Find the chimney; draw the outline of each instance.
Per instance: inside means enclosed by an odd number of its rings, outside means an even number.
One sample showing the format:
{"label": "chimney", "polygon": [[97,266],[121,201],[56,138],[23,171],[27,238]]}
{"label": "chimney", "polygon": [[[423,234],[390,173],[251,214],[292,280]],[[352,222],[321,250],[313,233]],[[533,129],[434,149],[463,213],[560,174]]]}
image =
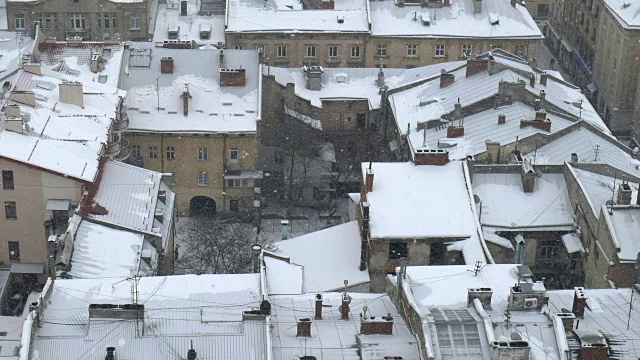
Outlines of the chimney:
{"label": "chimney", "polygon": [[447,138],[456,138],[464,136],[464,127],[462,126],[455,126],[451,125],[447,127]]}
{"label": "chimney", "polygon": [[123,319],[127,320],[144,319],[144,304],[121,304],[117,305],[113,304],[89,304],[89,319],[95,318],[108,319]]}
{"label": "chimney", "polygon": [[586,301],[587,299],[584,287],[574,287],[574,299],[573,303],[572,312],[576,317],[583,318],[586,305]]}
{"label": "chimney", "polygon": [[393,319],[390,313],[385,317],[377,317],[369,316],[365,313],[361,320],[361,324],[360,335],[393,335]]}
{"label": "chimney", "polygon": [[493,341],[490,347],[491,360],[510,359],[511,360],[529,360],[531,347],[527,341],[521,340],[521,338],[516,332],[514,337],[512,333],[512,338],[519,338],[519,340]]}
{"label": "chimney", "polygon": [[559,317],[563,325],[564,330],[567,334],[568,333],[572,332],[574,329],[574,322],[576,318],[574,314],[568,312],[564,312],[562,313],[557,313],[556,316]]}
{"label": "chimney", "polygon": [[21,116],[20,107],[18,104],[9,104],[4,107],[5,114],[9,117],[17,117]]}
{"label": "chimney", "polygon": [[115,360],[117,359],[115,350],[117,349],[114,347],[107,347],[106,352],[105,360]]}
{"label": "chimney", "polygon": [[[322,78],[323,68],[320,66],[304,66],[303,69],[306,75],[306,85],[307,89],[317,91],[321,90],[322,86]],[[380,72],[378,75],[378,79],[380,79]]]}
{"label": "chimney", "polygon": [[442,70],[443,72],[440,77],[440,88],[443,88],[448,86],[454,83],[455,77],[455,75],[444,72],[446,70]]}
{"label": "chimney", "polygon": [[385,76],[383,70],[383,66],[384,65],[380,64],[377,81],[377,85],[380,89],[381,88],[385,86]]}
{"label": "chimney", "polygon": [[335,5],[334,0],[323,0],[322,3],[322,9],[329,9],[333,10],[335,7]]}
{"label": "chimney", "polygon": [[579,160],[578,154],[576,153],[572,153],[570,158],[570,162],[573,163],[577,163]]}
{"label": "chimney", "polygon": [[579,358],[583,360],[609,360],[609,346],[605,343],[596,343],[594,344],[583,344],[581,345]]}
{"label": "chimney", "polygon": [[349,314],[350,308],[349,306],[350,300],[349,296],[345,293],[343,293],[342,296],[342,303],[340,307],[341,315],[341,319],[346,320],[350,319],[349,318]]}
{"label": "chimney", "polygon": [[37,75],[41,75],[41,64],[39,63],[26,63],[23,65],[23,69],[25,72]]}
{"label": "chimney", "polygon": [[534,169],[529,160],[524,160],[521,165],[521,177],[523,189],[524,193],[532,193],[534,190],[535,180],[536,174]]}
{"label": "chimney", "polygon": [[542,109],[541,100],[540,98],[536,98],[535,100],[534,98],[534,110],[538,111]]}
{"label": "chimney", "polygon": [[183,101],[183,114],[185,117],[188,116],[189,112],[189,98],[193,98],[192,97],[189,92],[189,85],[185,83],[185,87],[183,93],[181,97]]}
{"label": "chimney", "polygon": [[491,306],[492,294],[492,288],[469,288],[468,290],[467,303],[467,307],[473,306],[474,299],[478,298],[482,304],[484,308]]}
{"label": "chimney", "polygon": [[224,49],[221,49],[219,52],[219,66],[220,68],[224,68]]}
{"label": "chimney", "polygon": [[484,59],[479,59],[474,56],[472,56],[467,59],[466,72],[466,77],[468,77],[474,75],[483,71],[487,70],[488,66],[488,61]]}
{"label": "chimney", "polygon": [[545,86],[547,85],[548,75],[546,72],[544,72],[540,75],[540,79],[539,81],[541,85]]}
{"label": "chimney", "polygon": [[238,69],[220,68],[220,86],[229,86],[242,87],[246,85],[246,69],[240,68]]}
{"label": "chimney", "polygon": [[315,303],[315,319],[317,320],[321,320],[322,318],[322,311],[323,299],[322,294],[316,294]]}
{"label": "chimney", "polygon": [[446,165],[449,161],[449,151],[442,149],[430,149],[420,148],[415,150],[414,157],[414,163],[417,165]]}
{"label": "chimney", "polygon": [[488,140],[485,141],[486,151],[486,163],[489,164],[499,164],[500,162],[500,142]]}
{"label": "chimney", "polygon": [[530,77],[529,82],[531,87],[534,87],[536,82],[536,78],[535,74],[531,74]]}
{"label": "chimney", "polygon": [[453,116],[454,120],[458,120],[462,118],[462,107],[460,102],[458,98],[458,100],[455,104],[454,102],[454,109]]}
{"label": "chimney", "polygon": [[482,4],[482,0],[473,0],[474,13],[479,14],[477,13],[481,13]]}
{"label": "chimney", "polygon": [[506,123],[506,116],[505,114],[501,114],[499,115],[498,116],[498,125],[502,125]]}
{"label": "chimney", "polygon": [[311,337],[311,319],[307,318],[300,318],[297,324],[297,337]]}
{"label": "chimney", "polygon": [[540,95],[539,95],[541,106],[545,106],[546,98],[546,91],[544,90],[540,90]]}
{"label": "chimney", "polygon": [[624,177],[622,182],[618,187],[617,201],[617,205],[629,205],[631,204],[632,196],[632,189]]}
{"label": "chimney", "polygon": [[174,61],[173,57],[162,57],[160,61],[161,67],[161,73],[164,74],[173,74],[174,70]]}
{"label": "chimney", "polygon": [[99,66],[99,54],[97,53],[93,53],[91,57],[90,66],[90,68],[91,72],[96,73],[97,73],[100,71]]}
{"label": "chimney", "polygon": [[16,133],[23,134],[25,130],[25,124],[23,120],[22,116],[15,117],[11,117],[7,116],[6,118],[5,116],[5,129],[8,131],[14,132]]}
{"label": "chimney", "polygon": [[36,105],[35,93],[32,91],[21,91],[13,90],[10,94],[10,100],[19,103],[35,107]]}
{"label": "chimney", "polygon": [[83,85],[79,82],[65,81],[58,85],[59,91],[59,98],[60,102],[68,104],[76,105],[84,109],[83,98]]}
{"label": "chimney", "polygon": [[545,110],[543,109],[539,109],[541,110],[536,111],[535,116],[535,120],[538,121],[543,121],[547,120],[547,114]]}
{"label": "chimney", "polygon": [[372,164],[371,161],[368,169],[366,169],[365,181],[366,191],[367,193],[372,192],[373,188],[374,172],[372,168]]}

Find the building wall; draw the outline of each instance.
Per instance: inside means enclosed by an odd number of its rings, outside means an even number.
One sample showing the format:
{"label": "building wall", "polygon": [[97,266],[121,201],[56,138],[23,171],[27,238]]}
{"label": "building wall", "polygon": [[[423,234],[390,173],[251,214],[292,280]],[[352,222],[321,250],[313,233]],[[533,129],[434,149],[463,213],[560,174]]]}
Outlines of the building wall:
{"label": "building wall", "polygon": [[[80,0],[48,0],[35,2],[7,1],[7,13],[8,27],[11,31],[16,29],[16,16],[24,16],[25,31],[33,31],[33,22],[42,20],[41,29],[45,37],[54,37],[61,41],[68,37],[77,35],[82,37],[86,40],[103,40],[105,36],[113,37],[117,34],[121,34],[124,40],[149,40],[148,28],[151,14],[152,0],[142,0],[138,2],[117,2],[106,0],[96,0],[92,1]],[[82,31],[71,31],[72,14],[79,14],[83,16],[85,25]],[[116,23],[114,29],[112,20],[107,28],[98,25],[98,14],[106,14],[115,15]],[[136,14],[140,16],[140,29],[131,29],[131,17]],[[57,26],[54,26],[55,22],[51,16],[48,22],[45,15],[54,16],[57,21]]]}
{"label": "building wall", "polygon": [[530,0],[526,2],[526,7],[528,11],[533,18],[537,20],[543,20],[548,18],[551,4],[551,0]]}
{"label": "building wall", "polygon": [[[0,158],[0,170],[13,170],[14,182],[14,190],[0,188],[0,205],[2,206],[0,218],[0,229],[2,229],[2,235],[0,239],[0,261],[6,264],[11,263],[8,250],[8,241],[19,241],[20,260],[15,262],[30,263],[39,263],[46,264],[48,252],[46,239],[48,235],[44,222],[50,219],[52,212],[45,210],[48,199],[66,199],[78,204],[82,191],[82,186],[79,182],[66,178],[48,173]],[[6,201],[12,201],[16,203],[17,219],[7,219],[4,206]]]}
{"label": "building wall", "polygon": [[[259,181],[255,181],[253,186],[238,188],[228,188],[224,182],[225,163],[227,170],[255,170],[259,159],[257,139],[255,134],[240,135],[202,134],[190,134],[128,133],[127,137],[131,146],[139,146],[141,150],[141,156],[145,168],[164,173],[170,172],[175,174],[167,181],[176,194],[178,213],[181,216],[189,215],[190,200],[196,196],[206,196],[211,198],[216,202],[217,212],[225,213],[230,211],[230,200],[239,200],[240,211],[253,211],[254,187],[259,187]],[[231,148],[239,149],[239,160],[237,164],[231,165],[229,157]],[[198,185],[198,176],[200,172],[208,172],[208,186],[202,186]],[[198,160],[198,148],[207,148],[207,160]],[[167,159],[167,147],[175,147],[175,160]],[[150,146],[158,146],[158,158],[150,158]]]}

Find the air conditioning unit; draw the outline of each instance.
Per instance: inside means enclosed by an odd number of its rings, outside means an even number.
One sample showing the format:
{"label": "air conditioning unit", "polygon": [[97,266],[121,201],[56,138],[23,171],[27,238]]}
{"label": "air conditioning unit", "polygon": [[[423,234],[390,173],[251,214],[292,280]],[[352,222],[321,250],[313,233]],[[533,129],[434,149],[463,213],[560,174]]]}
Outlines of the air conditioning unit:
{"label": "air conditioning unit", "polygon": [[538,299],[536,298],[525,298],[524,301],[524,308],[526,309],[530,309],[537,308],[538,306]]}

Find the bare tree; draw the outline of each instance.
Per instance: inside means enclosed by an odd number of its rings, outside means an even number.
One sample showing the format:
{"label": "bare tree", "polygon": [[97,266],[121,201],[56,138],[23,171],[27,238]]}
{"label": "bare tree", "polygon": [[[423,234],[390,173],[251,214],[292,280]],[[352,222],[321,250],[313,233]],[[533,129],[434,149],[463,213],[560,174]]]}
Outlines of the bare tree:
{"label": "bare tree", "polygon": [[202,274],[211,273],[215,274],[232,273],[246,273],[252,270],[253,258],[252,245],[259,244],[266,250],[275,252],[276,248],[271,239],[263,234],[256,234],[253,228],[248,224],[223,222],[215,219],[207,218],[198,218],[190,226],[184,227],[179,236],[184,239],[181,250],[182,256],[176,261],[176,272]]}

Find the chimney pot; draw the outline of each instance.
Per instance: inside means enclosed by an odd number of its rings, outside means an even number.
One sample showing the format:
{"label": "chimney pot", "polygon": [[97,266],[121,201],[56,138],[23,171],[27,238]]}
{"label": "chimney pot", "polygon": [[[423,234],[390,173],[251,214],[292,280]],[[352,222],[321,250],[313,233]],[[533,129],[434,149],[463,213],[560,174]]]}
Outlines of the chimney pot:
{"label": "chimney pot", "polygon": [[361,326],[360,333],[363,335],[393,335],[393,318],[389,315],[386,317],[366,317],[366,313],[364,317],[361,318]]}
{"label": "chimney pot", "polygon": [[185,117],[188,116],[189,112],[189,100],[192,96],[190,94],[189,89],[189,85],[185,83],[185,87],[183,93],[181,97],[183,101],[183,114]]}
{"label": "chimney pot", "polygon": [[547,85],[548,75],[546,72],[543,72],[540,76],[540,84],[544,86],[546,86]]}
{"label": "chimney pot", "polygon": [[311,320],[308,318],[300,318],[297,324],[297,336],[300,337],[311,337]]}
{"label": "chimney pot", "polygon": [[453,74],[446,73],[442,73],[440,77],[440,88],[443,88],[449,86],[454,83],[455,79],[455,75]]}
{"label": "chimney pot", "polygon": [[493,292],[491,288],[469,288],[468,291],[467,302],[467,306],[473,306],[474,299],[478,298],[484,307],[488,307],[491,306],[492,294]]}
{"label": "chimney pot", "polygon": [[535,74],[531,74],[530,77],[530,86],[533,87],[534,87],[536,82],[536,78]]}
{"label": "chimney pot", "polygon": [[574,329],[574,322],[576,318],[574,314],[566,312],[555,314],[561,319],[563,326],[563,327],[566,333],[571,333]]}
{"label": "chimney pot", "polygon": [[187,356],[187,360],[197,360],[197,354],[195,350],[193,349],[189,349],[188,352]]}
{"label": "chimney pot", "polygon": [[373,169],[370,167],[366,169],[366,174],[365,181],[366,191],[367,193],[372,192],[373,189],[374,173]]}
{"label": "chimney pot", "polygon": [[629,205],[631,204],[632,196],[632,189],[628,183],[624,178],[623,181],[618,187],[617,202],[618,205]]}
{"label": "chimney pot", "polygon": [[505,114],[502,114],[498,115],[498,124],[501,125],[505,124],[506,122],[506,116]]}
{"label": "chimney pot", "polygon": [[321,320],[322,318],[322,309],[323,299],[322,294],[316,294],[315,305],[315,319],[317,320]]}
{"label": "chimney pot", "polygon": [[545,110],[541,109],[537,111],[536,110],[535,116],[535,120],[538,121],[543,121],[547,120],[547,114]]}
{"label": "chimney pot", "polygon": [[161,60],[161,73],[164,74],[173,74],[174,70],[174,61],[173,57],[162,57]]}
{"label": "chimney pot", "polygon": [[246,69],[240,68],[238,69],[220,68],[220,86],[231,86],[242,87],[246,85]]}
{"label": "chimney pot", "polygon": [[573,303],[572,312],[575,316],[580,318],[584,317],[584,313],[586,305],[586,301],[587,299],[584,287],[574,287],[574,299]]}
{"label": "chimney pot", "polygon": [[578,154],[576,153],[572,153],[571,155],[570,162],[573,163],[577,163],[579,160]]}
{"label": "chimney pot", "polygon": [[345,293],[343,293],[342,296],[342,302],[340,310],[341,310],[341,317],[344,321],[349,319],[349,314],[350,308],[349,306],[350,300],[349,296]]}

